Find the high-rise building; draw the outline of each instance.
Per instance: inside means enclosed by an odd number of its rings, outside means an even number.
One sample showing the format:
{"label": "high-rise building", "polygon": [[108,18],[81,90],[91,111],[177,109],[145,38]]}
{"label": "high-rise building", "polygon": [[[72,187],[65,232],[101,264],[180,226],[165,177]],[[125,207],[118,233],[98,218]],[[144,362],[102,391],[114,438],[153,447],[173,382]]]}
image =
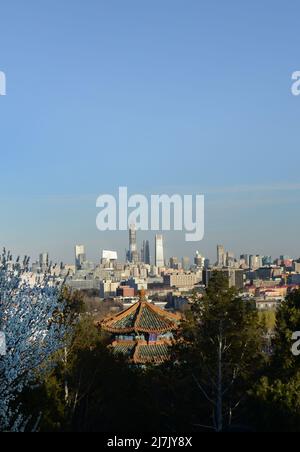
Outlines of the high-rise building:
{"label": "high-rise building", "polygon": [[151,264],[150,249],[150,244],[148,240],[144,241],[143,240],[143,244],[141,254],[141,261],[147,265],[149,265]]}
{"label": "high-rise building", "polygon": [[101,264],[103,267],[110,268],[115,268],[118,258],[118,255],[116,251],[104,250],[102,252]]}
{"label": "high-rise building", "polygon": [[218,245],[217,248],[217,266],[220,267],[224,267],[226,264],[226,255],[224,246],[220,245]]}
{"label": "high-rise building", "polygon": [[170,260],[170,268],[173,269],[178,270],[179,264],[178,258],[176,257],[171,257]]}
{"label": "high-rise building", "polygon": [[84,245],[76,245],[75,248],[75,266],[76,270],[80,270],[81,269],[83,264],[86,260],[85,248]]}
{"label": "high-rise building", "polygon": [[155,264],[157,268],[161,268],[164,267],[165,263],[164,262],[164,253],[163,236],[161,235],[156,235],[155,240]]}
{"label": "high-rise building", "polygon": [[190,258],[188,257],[183,257],[182,260],[182,266],[184,270],[185,271],[189,271],[190,269]]}
{"label": "high-rise building", "polygon": [[242,254],[240,257],[241,264],[242,264],[248,267],[250,266],[249,259],[249,255],[247,254]]}
{"label": "high-rise building", "polygon": [[283,255],[281,256],[280,257],[280,262],[281,260],[280,265],[281,265],[285,267],[292,267],[293,263],[293,261],[289,256]]}
{"label": "high-rise building", "polygon": [[49,254],[47,253],[41,253],[39,257],[39,267],[43,272],[47,270],[49,266]]}
{"label": "high-rise building", "polygon": [[230,252],[227,252],[226,255],[226,266],[229,267],[234,267],[236,262],[235,263],[235,258],[234,253]]}
{"label": "high-rise building", "polygon": [[196,251],[196,255],[194,259],[194,263],[196,267],[201,268],[203,268],[205,264],[205,257],[202,256],[199,252],[200,251]]}
{"label": "high-rise building", "polygon": [[249,265],[252,270],[255,270],[263,266],[262,259],[263,258],[259,255],[250,255],[249,258]]}
{"label": "high-rise building", "polygon": [[273,264],[272,257],[270,256],[263,256],[262,261],[263,266],[271,266]]}
{"label": "high-rise building", "polygon": [[138,259],[137,240],[136,226],[135,225],[131,225],[129,229],[129,261],[132,263],[137,263],[139,259]]}
{"label": "high-rise building", "polygon": [[205,269],[209,269],[210,267],[210,261],[207,257],[204,261],[204,267]]}

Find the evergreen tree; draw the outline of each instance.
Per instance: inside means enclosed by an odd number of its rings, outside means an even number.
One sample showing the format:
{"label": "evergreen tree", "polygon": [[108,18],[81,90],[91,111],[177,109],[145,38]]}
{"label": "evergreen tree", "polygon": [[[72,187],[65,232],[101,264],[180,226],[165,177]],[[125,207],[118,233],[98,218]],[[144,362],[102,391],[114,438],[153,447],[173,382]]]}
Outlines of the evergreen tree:
{"label": "evergreen tree", "polygon": [[247,392],[255,380],[263,362],[263,345],[262,341],[263,333],[255,306],[251,303],[242,301],[234,288],[229,288],[228,279],[220,272],[214,272],[203,299],[195,302],[189,319],[184,323],[181,333],[182,339],[177,350],[178,361],[191,372],[195,383],[207,404],[207,410],[201,415],[211,419],[211,423],[205,421],[200,426],[204,428],[211,428],[219,433],[232,427],[234,413],[247,397]]}
{"label": "evergreen tree", "polygon": [[252,408],[258,429],[270,431],[300,431],[300,356],[296,356],[292,351],[293,345],[293,333],[300,331],[300,289],[290,293],[277,311],[275,332],[273,341],[271,362],[266,374],[255,388],[253,395],[253,404]]}
{"label": "evergreen tree", "polygon": [[272,370],[274,377],[278,377],[286,381],[287,381],[294,376],[300,371],[300,358],[292,353],[293,339],[293,333],[300,331],[300,290],[295,290],[290,293],[277,311],[275,333],[273,344],[273,357],[272,364],[273,362]]}

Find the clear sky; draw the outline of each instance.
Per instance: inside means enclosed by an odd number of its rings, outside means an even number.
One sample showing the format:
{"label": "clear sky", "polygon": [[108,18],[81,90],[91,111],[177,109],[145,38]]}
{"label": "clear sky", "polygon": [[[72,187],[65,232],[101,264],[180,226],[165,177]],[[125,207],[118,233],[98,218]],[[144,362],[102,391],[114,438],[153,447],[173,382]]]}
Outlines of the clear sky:
{"label": "clear sky", "polygon": [[237,0],[31,0],[2,0],[0,7],[0,69],[7,75],[7,97],[0,97],[1,212],[0,242],[18,253],[29,253],[35,258],[40,251],[47,250],[55,260],[72,260],[75,242],[86,244],[89,257],[96,260],[102,248],[118,249],[122,256],[127,243],[127,234],[100,233],[96,229],[96,198],[99,194],[115,192],[119,186],[126,185],[130,191],[147,194],[170,192],[206,194],[206,233],[204,241],[198,244],[185,244],[183,234],[167,234],[167,254],[172,255],[192,255],[196,249],[214,258],[217,242],[236,252],[300,255],[299,231],[300,98],[291,96],[291,74],[300,68],[299,32],[300,28],[300,3],[296,0],[255,0],[244,2]]}

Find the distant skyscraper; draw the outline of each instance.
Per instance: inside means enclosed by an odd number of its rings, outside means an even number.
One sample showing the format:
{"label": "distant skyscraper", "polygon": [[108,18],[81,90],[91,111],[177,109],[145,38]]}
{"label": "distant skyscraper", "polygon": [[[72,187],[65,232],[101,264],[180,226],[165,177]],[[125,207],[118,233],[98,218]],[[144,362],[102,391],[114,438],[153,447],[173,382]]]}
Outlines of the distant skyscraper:
{"label": "distant skyscraper", "polygon": [[42,271],[46,271],[48,269],[49,265],[49,254],[47,253],[41,253],[39,257],[39,266]]}
{"label": "distant skyscraper", "polygon": [[194,259],[194,263],[196,267],[201,268],[205,267],[204,266],[205,261],[205,257],[202,256],[199,252],[200,251],[196,251],[196,255]]}
{"label": "distant skyscraper", "polygon": [[244,263],[244,264],[249,267],[250,265],[249,259],[249,255],[248,254],[244,254],[240,256],[240,260],[245,262]]}
{"label": "distant skyscraper", "polygon": [[218,245],[217,248],[217,265],[218,267],[222,267],[226,265],[226,255],[224,246],[220,245]]}
{"label": "distant skyscraper", "polygon": [[251,255],[250,254],[249,259],[250,268],[255,270],[263,266],[262,261],[262,257],[259,255]]}
{"label": "distant skyscraper", "polygon": [[165,263],[164,262],[164,253],[163,236],[161,235],[156,235],[155,242],[155,264],[157,268],[161,268],[164,267]]}
{"label": "distant skyscraper", "polygon": [[190,269],[190,258],[188,257],[183,257],[182,260],[182,266],[184,270],[185,271],[189,271]]}
{"label": "distant skyscraper", "polygon": [[262,258],[262,262],[263,266],[271,266],[273,262],[272,261],[272,257],[270,256],[265,256]]}
{"label": "distant skyscraper", "polygon": [[150,247],[150,243],[147,239],[146,243],[145,252],[145,264],[150,265],[151,265],[151,258]]}
{"label": "distant skyscraper", "polygon": [[116,251],[104,250],[102,252],[101,264],[105,267],[108,268],[114,268],[117,263],[118,257],[118,255]]}
{"label": "distant skyscraper", "polygon": [[176,270],[178,270],[179,264],[179,262],[177,257],[171,257],[170,260],[170,268]]}
{"label": "distant skyscraper", "polygon": [[80,270],[81,269],[83,264],[86,260],[85,247],[82,245],[76,245],[75,248],[75,266],[76,270]]}
{"label": "distant skyscraper", "polygon": [[138,260],[137,241],[136,227],[135,225],[131,225],[129,231],[129,261],[132,263],[137,263],[139,259]]}
{"label": "distant skyscraper", "polygon": [[141,254],[141,258],[142,262],[146,264],[146,265],[150,265],[151,264],[150,249],[150,244],[148,240],[144,241],[143,240],[143,244]]}
{"label": "distant skyscraper", "polygon": [[227,252],[226,255],[226,266],[229,267],[234,267],[235,265],[235,258],[234,253],[230,252]]}
{"label": "distant skyscraper", "polygon": [[210,260],[209,259],[205,259],[204,262],[204,267],[205,269],[209,269],[210,267]]}

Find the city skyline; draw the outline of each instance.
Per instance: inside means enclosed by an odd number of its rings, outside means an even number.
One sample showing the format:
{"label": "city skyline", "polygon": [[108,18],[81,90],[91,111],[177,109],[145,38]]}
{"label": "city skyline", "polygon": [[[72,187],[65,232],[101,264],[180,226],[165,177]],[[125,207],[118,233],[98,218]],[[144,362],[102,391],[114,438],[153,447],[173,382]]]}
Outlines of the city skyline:
{"label": "city skyline", "polygon": [[[152,241],[147,239],[142,240],[136,227],[133,225],[128,229],[129,235],[129,246],[124,247],[124,252],[119,253],[115,248],[108,249],[108,247],[99,249],[95,259],[95,254],[90,253],[85,244],[75,244],[73,247],[73,259],[66,261],[60,259],[56,259],[45,249],[39,253],[36,262],[50,262],[53,264],[59,264],[72,265],[75,261],[75,268],[78,270],[83,262],[93,263],[97,265],[105,255],[115,255],[114,260],[133,265],[137,265],[144,264],[158,267],[170,266],[172,268],[172,263],[181,264],[184,269],[184,261],[187,260],[192,266],[195,259],[204,263],[200,266],[205,266],[204,261],[208,261],[210,266],[225,267],[229,267],[233,264],[245,260],[249,267],[254,267],[250,263],[262,262],[255,267],[271,265],[277,260],[299,260],[300,256],[279,253],[279,254],[272,255],[265,253],[258,253],[252,250],[246,253],[242,251],[234,252],[228,249],[224,245],[216,244],[214,255],[207,255],[200,249],[194,249],[191,255],[187,256],[178,254],[176,255],[170,250],[166,251],[164,234],[155,234]],[[31,263],[35,263],[35,257],[29,256],[31,259]],[[13,255],[14,259],[17,256]],[[133,250],[134,255],[130,249]]]}
{"label": "city skyline", "polygon": [[0,70],[6,73],[7,93],[0,100],[2,190],[0,195],[2,219],[0,231],[1,243],[16,254],[37,256],[44,247],[59,260],[71,261],[73,244],[84,242],[95,260],[95,248],[115,248],[122,254],[126,238],[122,233],[100,234],[95,225],[97,197],[102,193],[112,193],[121,185],[128,186],[132,193],[159,193],[204,193],[206,200],[206,231],[204,240],[198,244],[185,244],[181,234],[165,234],[167,254],[192,256],[197,247],[207,255],[214,255],[216,243],[221,242],[236,253],[241,250],[274,255],[285,253],[297,256],[300,188],[298,171],[299,153],[298,116],[300,112],[300,100],[291,94],[292,74],[299,69],[297,38],[299,3],[293,0],[289,8],[269,0],[262,3],[256,0],[245,6],[233,0],[225,3],[190,0],[188,8],[178,0],[154,1],[150,5],[133,0],[115,5],[109,2],[90,1],[88,7],[79,1],[46,1],[41,5],[34,3],[34,15],[29,15],[30,5],[17,0],[2,4],[1,13],[5,19],[0,30],[1,53]]}

